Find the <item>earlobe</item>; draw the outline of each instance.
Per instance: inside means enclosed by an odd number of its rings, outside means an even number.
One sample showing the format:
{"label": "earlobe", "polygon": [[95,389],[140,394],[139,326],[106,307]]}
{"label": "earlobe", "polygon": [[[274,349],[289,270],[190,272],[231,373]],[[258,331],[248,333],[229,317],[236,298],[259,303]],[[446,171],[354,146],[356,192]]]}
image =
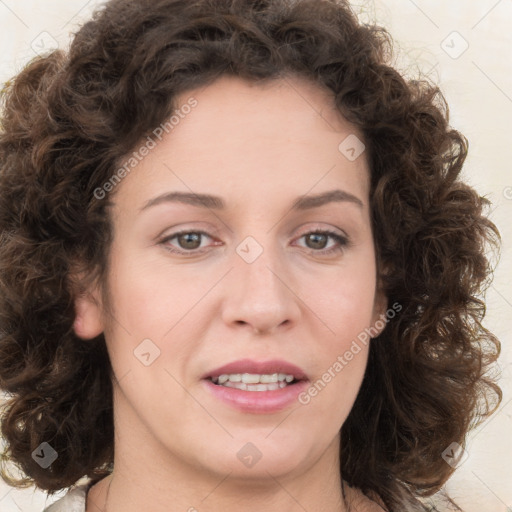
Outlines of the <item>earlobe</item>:
{"label": "earlobe", "polygon": [[104,327],[101,312],[101,307],[97,300],[94,297],[87,293],[81,293],[75,300],[75,319],[73,325],[74,332],[79,338],[86,339],[92,339],[98,336],[104,331]]}

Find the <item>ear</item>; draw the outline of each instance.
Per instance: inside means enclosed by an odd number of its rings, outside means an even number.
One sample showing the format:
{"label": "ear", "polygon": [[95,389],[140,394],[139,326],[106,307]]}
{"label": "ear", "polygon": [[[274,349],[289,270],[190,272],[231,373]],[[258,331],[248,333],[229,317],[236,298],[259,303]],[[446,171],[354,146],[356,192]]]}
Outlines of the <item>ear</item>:
{"label": "ear", "polygon": [[98,287],[94,286],[86,290],[82,288],[77,292],[74,300],[75,308],[75,319],[73,325],[73,330],[78,337],[86,340],[95,338],[104,331],[104,325],[102,311],[103,310]]}

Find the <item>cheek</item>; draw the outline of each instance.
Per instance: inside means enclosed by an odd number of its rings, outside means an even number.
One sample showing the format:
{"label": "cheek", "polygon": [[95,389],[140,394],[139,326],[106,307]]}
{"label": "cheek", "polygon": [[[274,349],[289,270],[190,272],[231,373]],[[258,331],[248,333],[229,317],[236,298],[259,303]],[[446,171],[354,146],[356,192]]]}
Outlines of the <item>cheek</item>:
{"label": "cheek", "polygon": [[171,271],[166,267],[162,267],[122,255],[113,260],[113,266],[116,270],[112,273],[110,288],[112,292],[112,298],[116,319],[128,331],[137,336],[153,336],[157,339],[163,338],[177,321],[186,314],[207,290],[207,285],[191,280],[179,266]]}
{"label": "cheek", "polygon": [[[194,308],[211,286],[210,281],[201,282],[190,278],[182,269],[176,268],[171,272],[169,268],[143,262],[134,257],[129,258],[123,252],[112,259],[112,272],[110,281],[111,299],[114,318],[109,318],[108,325],[107,342],[113,367],[118,377],[130,374],[135,381],[148,384],[155,379],[159,382],[158,387],[169,386],[169,374],[164,370],[172,367],[180,381],[184,379],[181,370],[189,366],[191,356],[200,340]],[[148,375],[152,375],[152,380],[148,379]]]}
{"label": "cheek", "polygon": [[333,393],[341,393],[354,397],[363,377],[367,361],[370,338],[368,329],[372,326],[374,314],[375,286],[375,270],[373,255],[369,252],[367,257],[362,257],[352,265],[347,265],[327,280],[322,287],[316,287],[314,293],[308,295],[308,304],[313,305],[314,313],[322,327],[320,336],[312,330],[311,336],[317,340],[317,351],[318,363],[316,375]]}
{"label": "cheek", "polygon": [[326,320],[329,321],[336,336],[341,336],[345,338],[350,334],[351,336],[368,326],[372,320],[374,308],[376,281],[373,257],[370,253],[367,257],[362,257],[343,266],[339,271],[325,277],[323,287],[317,287],[315,292],[310,298],[312,306],[318,308],[320,316],[320,309]]}

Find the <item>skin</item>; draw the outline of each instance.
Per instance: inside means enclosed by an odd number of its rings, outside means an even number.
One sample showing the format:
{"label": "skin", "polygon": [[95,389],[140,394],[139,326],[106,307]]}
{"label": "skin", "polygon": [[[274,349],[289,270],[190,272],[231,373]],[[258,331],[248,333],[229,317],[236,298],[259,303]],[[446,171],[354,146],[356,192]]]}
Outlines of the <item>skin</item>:
{"label": "skin", "polygon": [[[75,332],[86,341],[104,332],[114,371],[115,465],[113,475],[97,483],[88,494],[87,512],[103,511],[109,483],[108,512],[145,510],[150,502],[152,512],[233,511],[343,511],[339,465],[339,431],[355,401],[367,363],[368,345],[361,344],[361,350],[307,405],[295,404],[275,414],[254,414],[237,411],[213,397],[200,382],[203,373],[239,358],[284,359],[304,369],[313,383],[319,379],[364,329],[374,325],[388,306],[378,286],[369,207],[369,171],[365,153],[352,162],[338,150],[339,143],[357,130],[338,115],[330,93],[303,79],[291,77],[266,84],[252,84],[235,77],[223,77],[207,87],[187,92],[178,99],[181,106],[192,96],[199,102],[115,189],[113,212],[114,237],[107,288],[114,317],[104,314],[99,285],[76,300]],[[165,202],[140,210],[150,199],[172,190],[222,196],[227,208],[220,211],[176,202]],[[346,200],[303,211],[290,211],[296,198],[341,188],[360,199],[362,207]],[[160,355],[147,367],[133,354],[136,347],[147,337],[160,349]],[[250,235],[264,250],[254,262],[248,264],[235,250]],[[252,468],[241,463],[236,454],[249,441],[263,454]],[[335,239],[303,236],[316,229],[332,230],[349,239],[349,246],[341,246]],[[349,499],[359,511],[381,510],[355,490],[349,490]],[[197,240],[169,236],[183,229],[208,232]],[[190,256],[169,252],[169,248],[194,254]],[[324,251],[339,246],[331,255]]]}

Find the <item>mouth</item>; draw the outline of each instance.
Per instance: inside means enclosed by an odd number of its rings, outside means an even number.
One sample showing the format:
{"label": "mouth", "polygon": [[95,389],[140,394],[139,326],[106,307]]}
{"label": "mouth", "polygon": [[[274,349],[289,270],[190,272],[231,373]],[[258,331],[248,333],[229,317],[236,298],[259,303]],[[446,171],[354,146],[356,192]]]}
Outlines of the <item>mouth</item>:
{"label": "mouth", "polygon": [[292,386],[305,379],[298,379],[292,374],[277,373],[269,374],[263,374],[238,373],[234,374],[224,374],[214,377],[209,377],[206,379],[218,386],[232,388],[247,391],[257,392],[274,391],[287,387]]}
{"label": "mouth", "polygon": [[229,406],[245,413],[271,414],[281,411],[297,403],[297,396],[309,386],[309,378],[302,369],[295,365],[283,360],[257,361],[249,359],[242,359],[222,366],[203,375],[202,380],[208,393],[216,399]]}

